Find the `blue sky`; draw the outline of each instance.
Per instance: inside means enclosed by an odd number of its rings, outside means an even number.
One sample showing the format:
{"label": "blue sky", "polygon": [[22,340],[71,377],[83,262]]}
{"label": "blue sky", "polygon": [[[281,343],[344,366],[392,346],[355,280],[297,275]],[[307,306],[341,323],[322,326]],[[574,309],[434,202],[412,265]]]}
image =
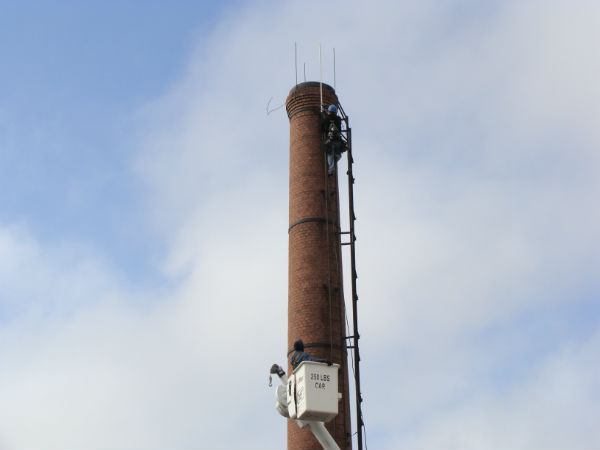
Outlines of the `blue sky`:
{"label": "blue sky", "polygon": [[127,171],[133,157],[132,113],[150,98],[161,93],[179,76],[198,35],[211,32],[218,18],[234,4],[222,1],[218,9],[210,2],[177,2],[166,7],[163,2],[41,2],[7,2],[2,5],[1,50],[5,68],[0,75],[3,88],[2,113],[2,217],[8,221],[17,219],[24,222],[39,236],[49,240],[78,239],[92,244],[129,276],[137,277],[152,269],[145,261],[156,249],[140,218],[139,197],[143,188]]}
{"label": "blue sky", "polygon": [[355,158],[359,285],[365,419],[370,448],[598,448],[600,319],[599,172],[600,66],[600,12],[595,2],[380,2],[374,8],[357,1],[320,2],[44,2],[0,3],[0,387],[0,448],[281,448],[285,443],[285,424],[275,411],[266,373],[272,362],[284,363],[287,317],[288,121],[282,109],[267,116],[265,106],[282,104],[294,82],[294,41],[309,80],[318,79],[318,43],[324,46],[324,80],[333,84],[331,49],[336,47],[336,90],[352,122]]}

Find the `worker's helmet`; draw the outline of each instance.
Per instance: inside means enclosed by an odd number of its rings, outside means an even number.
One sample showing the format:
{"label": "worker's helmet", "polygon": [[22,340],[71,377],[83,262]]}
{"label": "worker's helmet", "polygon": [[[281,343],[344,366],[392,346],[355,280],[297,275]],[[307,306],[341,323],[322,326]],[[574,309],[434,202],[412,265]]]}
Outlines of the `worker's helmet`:
{"label": "worker's helmet", "polygon": [[329,112],[337,113],[337,107],[333,104],[329,106],[328,109]]}
{"label": "worker's helmet", "polygon": [[304,345],[302,340],[300,339],[299,339],[294,342],[294,350],[302,352],[304,351]]}

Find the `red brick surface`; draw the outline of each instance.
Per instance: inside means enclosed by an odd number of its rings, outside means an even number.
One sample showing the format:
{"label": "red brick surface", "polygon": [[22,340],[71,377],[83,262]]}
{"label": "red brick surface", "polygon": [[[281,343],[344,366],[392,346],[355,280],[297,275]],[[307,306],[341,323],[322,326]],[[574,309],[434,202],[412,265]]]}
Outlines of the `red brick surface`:
{"label": "red brick surface", "polygon": [[[319,128],[320,93],[318,83],[300,83],[292,89],[287,99],[286,107],[290,121],[290,177],[289,226],[302,219],[321,219],[321,221],[307,221],[293,226],[289,232],[288,335],[288,349],[292,349],[294,340],[302,339],[306,346],[306,351],[316,357],[328,359],[340,365],[339,390],[343,396],[339,406],[340,414],[326,425],[342,450],[351,448],[347,356],[345,345],[345,323],[339,230],[339,204],[337,174],[327,176],[324,150],[321,145],[321,134]],[[321,449],[320,445],[307,427],[300,429],[293,420],[288,420],[288,449]],[[324,105],[337,104],[336,94],[330,86],[323,84]],[[289,374],[292,368],[288,365]]]}

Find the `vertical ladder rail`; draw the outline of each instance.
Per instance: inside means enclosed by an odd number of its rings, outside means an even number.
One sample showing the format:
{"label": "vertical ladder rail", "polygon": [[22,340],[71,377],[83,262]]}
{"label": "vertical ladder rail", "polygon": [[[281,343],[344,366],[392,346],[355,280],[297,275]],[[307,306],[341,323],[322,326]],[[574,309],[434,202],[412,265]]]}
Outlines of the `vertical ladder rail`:
{"label": "vertical ladder rail", "polygon": [[359,346],[358,342],[360,338],[358,328],[357,305],[358,301],[357,288],[357,279],[355,245],[356,238],[355,233],[355,220],[353,186],[355,181],[352,169],[353,165],[351,128],[349,126],[349,120],[342,108],[342,112],[346,126],[348,177],[349,224],[351,268],[352,307],[353,317],[353,345],[355,369],[354,373],[355,381],[356,418],[357,426],[357,436],[358,450],[363,450],[363,438],[362,433],[364,424],[362,414],[362,398],[360,386],[360,359]]}
{"label": "vertical ladder rail", "polygon": [[353,321],[354,350],[355,368],[355,378],[357,418],[357,434],[358,450],[362,450],[362,444],[363,440],[362,435],[363,424],[362,411],[362,396],[360,386],[360,364],[359,343],[360,335],[358,329],[358,321],[357,308],[358,298],[356,285],[357,281],[355,245],[356,238],[355,233],[355,220],[353,192],[354,179],[352,169],[353,159],[352,155],[351,134],[351,128],[347,127],[348,147],[348,183],[350,236],[351,270],[352,301]]}

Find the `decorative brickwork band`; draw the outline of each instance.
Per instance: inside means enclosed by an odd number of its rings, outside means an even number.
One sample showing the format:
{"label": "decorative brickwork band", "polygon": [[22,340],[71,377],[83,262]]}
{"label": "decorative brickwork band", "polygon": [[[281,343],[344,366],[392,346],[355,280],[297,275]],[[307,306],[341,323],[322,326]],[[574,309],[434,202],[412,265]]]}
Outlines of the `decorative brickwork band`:
{"label": "decorative brickwork band", "polygon": [[300,219],[291,224],[288,229],[288,234],[291,230],[291,229],[297,225],[304,223],[311,222],[327,223],[327,219],[319,217],[310,217],[312,218],[308,218]]}
{"label": "decorative brickwork band", "polygon": [[[305,223],[311,222],[326,223],[329,221],[325,218],[317,217],[311,217],[309,218],[299,219],[289,226],[288,230],[288,234],[290,232],[292,228],[300,224]],[[339,225],[330,221],[329,222],[329,223],[335,227],[338,231],[340,229]]]}
{"label": "decorative brickwork band", "polygon": [[316,113],[320,113],[320,108],[318,107],[302,107],[304,108],[299,108],[290,113],[289,117],[290,119],[296,114],[305,111],[311,111]]}
{"label": "decorative brickwork band", "polygon": [[[329,349],[331,345],[329,342],[319,342],[317,343],[304,343],[304,349],[320,347]],[[341,346],[337,344],[333,344],[333,348],[337,349],[335,350],[340,350],[347,353],[347,352],[346,348]],[[289,357],[295,350],[292,348],[288,351],[287,356]]]}

